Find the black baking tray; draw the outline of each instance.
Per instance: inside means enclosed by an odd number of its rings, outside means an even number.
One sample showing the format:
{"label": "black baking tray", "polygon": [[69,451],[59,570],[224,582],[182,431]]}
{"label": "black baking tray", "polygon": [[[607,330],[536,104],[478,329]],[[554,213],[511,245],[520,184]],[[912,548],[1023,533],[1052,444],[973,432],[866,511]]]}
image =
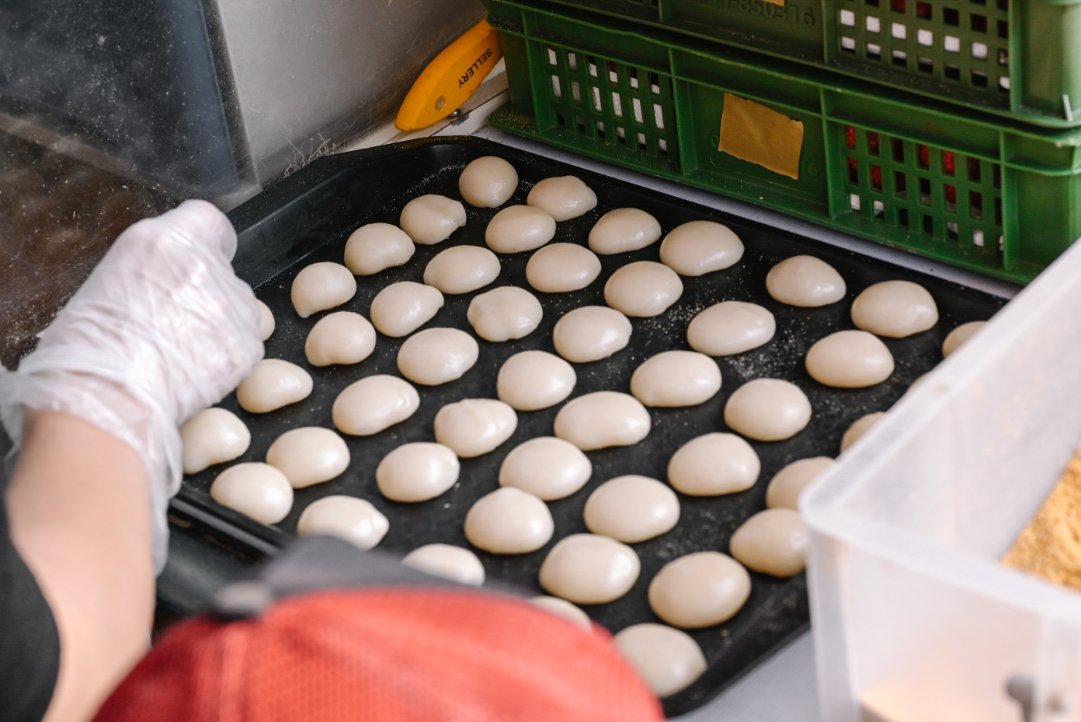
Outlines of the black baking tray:
{"label": "black baking tray", "polygon": [[[396,373],[395,357],[402,340],[379,336],[375,353],[360,365],[310,368],[303,355],[305,335],[320,315],[301,320],[292,309],[288,290],[297,271],[311,261],[341,261],[345,239],[358,225],[378,221],[396,223],[403,203],[425,192],[460,198],[456,179],[467,162],[482,155],[499,155],[515,165],[521,180],[511,203],[522,203],[536,181],[554,175],[576,174],[598,193],[598,207],[585,216],[558,224],[555,241],[585,243],[589,229],[604,212],[619,207],[640,207],[656,216],[665,232],[688,220],[711,219],[728,224],[743,240],[747,253],[734,268],[686,280],[682,299],[659,318],[634,319],[631,345],[604,361],[576,365],[578,382],[574,395],[605,389],[627,391],[631,372],[645,359],[664,349],[686,348],[685,327],[699,310],[723,300],[753,301],[773,311],[778,333],[768,345],[741,355],[716,359],[724,377],[721,393],[693,409],[651,409],[652,429],[646,440],[632,447],[589,452],[594,469],[590,484],[570,498],[550,503],[557,530],[551,543],[537,553],[501,557],[478,552],[489,577],[537,594],[537,571],[551,544],[570,533],[585,531],[581,513],[588,494],[604,480],[631,472],[664,479],[668,458],[685,441],[710,431],[725,430],[722,407],[732,391],[755,377],[772,377],[792,380],[806,391],[815,412],[809,427],[788,441],[752,444],[763,462],[759,483],[744,493],[712,498],[680,497],[683,517],[675,531],[635,546],[643,564],[640,578],[628,595],[610,604],[585,608],[591,617],[614,632],[635,622],[658,621],[649,609],[645,592],[661,565],[684,554],[704,550],[727,551],[730,535],[743,520],[764,507],[766,482],[786,463],[805,456],[836,455],[842,434],[860,415],[889,408],[915,379],[939,362],[944,334],[962,322],[986,319],[1005,303],[1003,299],[798,235],[700,206],[529,153],[472,137],[417,141],[320,159],[231,213],[240,238],[236,269],[275,313],[278,328],[266,344],[266,357],[288,359],[310,370],[316,385],[308,399],[270,414],[252,415],[239,408],[232,394],[220,404],[240,415],[252,432],[252,445],[240,461],[262,460],[271,441],[289,428],[305,425],[331,426],[330,406],[341,388],[372,373]],[[292,537],[299,514],[311,500],[343,492],[367,498],[390,519],[390,530],[379,548],[401,554],[432,541],[468,546],[462,528],[465,513],[476,499],[497,488],[497,469],[508,451],[526,438],[551,434],[556,408],[520,414],[515,436],[489,455],[463,461],[460,482],[443,496],[419,505],[396,504],[381,497],[373,480],[377,461],[402,442],[433,439],[432,420],[442,404],[468,397],[495,397],[498,366],[511,354],[528,349],[552,350],[550,331],[561,314],[580,305],[603,304],[603,283],[614,269],[630,261],[658,258],[659,243],[635,253],[602,258],[602,276],[585,290],[564,294],[539,294],[546,315],[537,331],[523,339],[498,345],[480,340],[480,360],[461,380],[422,390],[420,409],[410,420],[370,438],[346,438],[353,458],[346,473],[331,482],[297,491],[292,513],[272,528],[215,505],[207,493],[218,467],[186,479],[175,505],[244,547],[270,553]],[[854,295],[873,282],[899,278],[921,282],[935,297],[942,317],[934,329],[903,340],[885,339],[896,360],[896,371],[886,382],[865,390],[832,390],[809,379],[802,362],[811,343],[836,330],[852,327],[848,312]],[[704,650],[710,667],[695,684],[664,702],[668,715],[680,715],[702,704],[805,627],[808,621],[807,583],[804,575],[782,580],[752,572],[753,590],[744,608],[727,623],[691,633]],[[779,260],[800,253],[812,253],[836,267],[849,284],[846,300],[824,308],[802,310],[777,303],[765,293],[764,275]],[[484,228],[496,210],[467,207],[468,223],[443,244],[420,247],[409,265],[358,280],[358,295],[342,307],[367,315],[374,294],[391,281],[420,280],[426,260],[452,244],[483,244]],[[474,294],[451,296],[430,325],[469,328],[464,311]],[[525,285],[524,268],[530,254],[499,255],[503,270],[494,285]]]}

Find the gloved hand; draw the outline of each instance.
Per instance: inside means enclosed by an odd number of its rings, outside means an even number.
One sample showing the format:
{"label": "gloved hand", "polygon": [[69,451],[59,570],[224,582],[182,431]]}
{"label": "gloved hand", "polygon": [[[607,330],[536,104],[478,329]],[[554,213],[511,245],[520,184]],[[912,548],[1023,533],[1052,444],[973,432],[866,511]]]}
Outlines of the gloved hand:
{"label": "gloved hand", "polygon": [[221,211],[205,201],[189,201],[158,217],[140,221],[123,232],[80,289],[41,334],[36,349],[22,360],[16,373],[0,369],[0,419],[18,449],[24,408],[65,412],[81,418],[116,436],[133,448],[144,463],[149,478],[155,574],[164,567],[168,536],[166,513],[168,499],[178,491],[182,474],[179,424],[231,391],[264,354],[258,331],[258,308],[252,290],[235,276],[229,262],[237,247],[236,233]]}

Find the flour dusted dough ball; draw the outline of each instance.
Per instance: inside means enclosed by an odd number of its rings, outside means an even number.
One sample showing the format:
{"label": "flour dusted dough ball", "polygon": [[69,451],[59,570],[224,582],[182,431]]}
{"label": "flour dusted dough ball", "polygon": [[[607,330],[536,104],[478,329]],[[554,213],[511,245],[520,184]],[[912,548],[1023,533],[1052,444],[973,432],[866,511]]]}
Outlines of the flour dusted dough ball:
{"label": "flour dusted dough ball", "polygon": [[270,338],[276,328],[275,318],[269,306],[262,301],[257,299],[257,303],[259,307],[259,328],[260,340],[264,342]]}
{"label": "flour dusted dough ball", "polygon": [[305,355],[310,364],[317,367],[355,364],[367,359],[374,351],[376,344],[376,333],[371,323],[360,314],[348,311],[339,311],[327,315],[316,322],[309,333],[305,343]]}
{"label": "flour dusted dough ball", "polygon": [[553,345],[560,356],[571,362],[584,363],[603,359],[626,347],[631,337],[632,325],[628,318],[618,310],[601,306],[585,306],[568,311],[556,323],[552,332]]}
{"label": "flour dusted dough ball", "polygon": [[506,202],[514,193],[518,184],[518,175],[514,167],[507,161],[496,156],[484,156],[475,159],[468,163],[459,177],[458,186],[462,197],[472,206],[484,208],[495,208]]}
{"label": "flour dusted dough ball", "polygon": [[758,441],[777,441],[790,438],[805,428],[811,419],[812,411],[810,403],[803,391],[795,384],[779,379],[760,378],[750,381],[734,391],[725,406],[724,417],[725,423],[739,434]]}
{"label": "flour dusted dough ball", "polygon": [[222,472],[211,483],[210,496],[215,502],[265,524],[274,524],[287,517],[293,502],[293,489],[285,475],[272,465],[255,462],[235,464]]}
{"label": "flour dusted dough ball", "polygon": [[688,554],[667,563],[655,576],[649,585],[648,596],[651,609],[664,621],[681,628],[704,628],[724,622],[734,616],[743,606],[750,595],[751,583],[749,574],[737,561],[720,552],[705,551]]}
{"label": "flour dusted dough ball", "polygon": [[808,531],[798,512],[790,509],[767,509],[748,518],[733,534],[730,540],[730,549],[733,557],[751,570],[777,577],[789,577],[802,572],[805,567],[809,535]]}
{"label": "flour dusted dough ball", "polygon": [[380,374],[366,377],[349,385],[339,393],[332,406],[332,417],[335,427],[344,433],[357,436],[367,436],[376,434],[411,417],[419,407],[419,395],[412,385],[398,377]]}
{"label": "flour dusted dough ball", "polygon": [[954,328],[946,337],[942,346],[942,353],[944,358],[950,355],[986,325],[987,321],[975,321],[964,323]]}
{"label": "flour dusted dough ball", "polygon": [[767,486],[766,497],[766,505],[770,508],[785,508],[794,510],[798,509],[798,501],[803,492],[807,488],[833,465],[834,461],[830,457],[820,456],[796,460],[788,464],[776,473]]}
{"label": "flour dusted dough ball", "polygon": [[676,272],[662,264],[651,261],[638,261],[619,268],[610,276],[604,287],[604,299],[608,305],[632,317],[653,317],[661,314],[679,299],[683,291],[683,284]]}
{"label": "flour dusted dough ball", "polygon": [[584,630],[592,631],[592,622],[586,613],[576,606],[565,600],[555,597],[542,595],[533,597],[528,600],[533,605],[565,620]]}
{"label": "flour dusted dough ball", "polygon": [[624,393],[608,391],[600,391],[583,395],[569,402],[557,413],[554,424],[555,435],[574,444],[583,451],[587,451],[616,446],[630,446],[642,440],[649,434],[651,422],[648,412],[637,399]]}
{"label": "flour dusted dough ball", "polygon": [[411,238],[416,244],[431,245],[444,241],[456,230],[466,225],[466,214],[464,206],[458,201],[436,194],[426,194],[418,197],[410,201],[404,206],[400,216],[399,225]]}
{"label": "flour dusted dough ball", "polygon": [[602,267],[599,258],[587,248],[573,243],[555,243],[539,249],[532,255],[527,263],[525,272],[528,283],[537,290],[546,293],[559,293],[580,290],[590,285],[599,275]]}
{"label": "flour dusted dough ball", "polygon": [[343,265],[331,262],[317,262],[306,267],[297,274],[291,286],[291,300],[298,315],[302,318],[306,318],[317,312],[341,305],[353,298],[357,289],[356,281],[352,273]]}
{"label": "flour dusted dough ball", "polygon": [[625,595],[635,583],[640,572],[640,560],[633,549],[611,538],[592,534],[572,534],[557,542],[548,553],[540,568],[539,577],[541,586],[552,595],[580,604],[600,604],[613,601]]}
{"label": "flour dusted dough ball", "polygon": [[688,344],[695,350],[713,356],[726,356],[744,353],[767,343],[775,336],[776,322],[772,313],[758,304],[735,301],[725,301],[704,309],[693,318],[687,329]]}
{"label": "flour dusted dough ball", "polygon": [[244,409],[252,413],[266,413],[299,401],[309,396],[313,388],[313,380],[305,370],[295,364],[279,359],[263,359],[256,363],[251,373],[238,386],[236,392],[238,403]]}
{"label": "flour dusted dough ball", "polygon": [[331,429],[311,426],[293,429],[282,434],[271,444],[266,454],[266,462],[282,471],[294,488],[302,488],[329,481],[343,473],[350,463],[350,453],[343,439]]}
{"label": "flour dusted dough ball", "polygon": [[513,408],[500,401],[489,399],[467,399],[442,406],[434,418],[434,434],[437,441],[450,448],[461,458],[470,458],[489,453],[506,441],[514,432],[517,427],[517,416]]}
{"label": "flour dusted dough ball", "polygon": [[859,328],[877,335],[894,338],[902,338],[931,329],[938,322],[938,310],[933,297],[921,286],[910,281],[894,280],[875,284],[864,289],[853,302],[851,312],[853,323]]}
{"label": "flour dusted dough ball", "polygon": [[662,262],[681,275],[694,277],[721,270],[731,267],[741,259],[744,252],[744,247],[738,236],[725,225],[710,221],[698,220],[682,224],[668,233],[662,242],[660,248],[660,257]]}
{"label": "flour dusted dough ball", "polygon": [[331,535],[345,540],[364,550],[374,548],[384,537],[389,529],[389,520],[367,500],[343,495],[330,495],[316,500],[308,505],[300,515],[297,525],[297,533],[302,536],[309,535]]}
{"label": "flour dusted dough ball", "polygon": [[480,587],[484,582],[485,576],[483,565],[473,552],[458,546],[437,543],[425,545],[413,550],[402,559],[402,563],[435,576],[441,577],[464,585]]}
{"label": "flour dusted dough ball", "polygon": [[844,297],[846,290],[844,279],[831,265],[813,256],[799,255],[784,260],[775,265],[767,274],[766,285],[769,295],[776,300],[787,305],[802,307],[821,307],[837,302]]}
{"label": "flour dusted dough ball", "polygon": [[656,479],[638,475],[625,475],[608,480],[595,489],[588,498],[584,508],[584,522],[589,531],[627,543],[637,543],[659,536],[673,529],[679,521],[680,509],[678,498],[671,488]]}
{"label": "flour dusted dough ball", "polygon": [[660,238],[661,228],[657,220],[647,212],[633,208],[622,208],[606,212],[592,228],[588,237],[588,245],[596,253],[606,255],[635,251],[649,246]]}
{"label": "flour dusted dough ball", "polygon": [[396,338],[408,335],[433,318],[444,304],[444,298],[439,289],[429,285],[408,281],[402,281],[387,286],[378,292],[372,302],[370,310],[371,322],[380,333]]}
{"label": "flour dusted dough ball", "polygon": [[360,276],[374,275],[388,268],[404,265],[411,259],[415,252],[415,246],[408,234],[396,226],[386,223],[370,223],[356,229],[349,237],[346,243],[344,253],[344,263],[353,274]]}
{"label": "flour dusted dough ball", "polygon": [[516,446],[504,459],[499,471],[499,482],[501,486],[518,488],[546,501],[561,499],[571,495],[583,487],[592,475],[592,465],[587,456],[570,442],[554,437],[535,437]]}
{"label": "flour dusted dough ball", "polygon": [[718,432],[713,432],[692,439],[680,447],[671,457],[667,467],[668,482],[677,490],[690,496],[713,496],[745,491],[755,484],[761,469],[760,461],[754,449],[743,439],[733,434]]}
{"label": "flour dusted dough ball", "polygon": [[865,331],[853,330],[843,330],[829,335],[815,342],[806,354],[805,365],[811,377],[825,385],[838,388],[864,388],[884,382],[894,372],[894,360],[888,347],[877,337]]}
{"label": "flour dusted dough ball", "polygon": [[684,632],[665,625],[650,623],[642,623],[625,628],[614,636],[613,642],[622,655],[641,677],[648,687],[659,697],[668,697],[688,687],[707,670],[707,661],[697,642]]}
{"label": "flour dusted dough ball", "polygon": [[543,315],[542,306],[535,296],[524,289],[513,286],[502,286],[474,297],[469,304],[467,311],[467,320],[479,337],[491,342],[501,342],[521,338],[533,332],[539,324]]}
{"label": "flour dusted dough ball", "polygon": [[500,368],[497,378],[497,394],[500,399],[518,411],[532,411],[550,407],[566,399],[574,389],[576,382],[576,374],[572,366],[565,360],[548,352],[531,350],[517,353],[508,358]]}
{"label": "flour dusted dough ball", "polygon": [[500,274],[500,263],[495,254],[489,249],[478,246],[455,246],[442,251],[430,260],[424,270],[423,279],[426,284],[433,286],[446,294],[456,295],[472,292],[493,282]]}
{"label": "flour dusted dough ball", "polygon": [[851,424],[844,434],[841,441],[840,450],[842,453],[850,447],[864,435],[885,416],[885,412],[872,412],[861,417]]}
{"label": "flour dusted dough ball", "polygon": [[673,350],[659,353],[646,360],[632,374],[630,385],[632,394],[645,405],[651,407],[678,407],[698,405],[713,397],[720,389],[722,382],[721,373],[716,363],[709,356],[693,351]]}
{"label": "flour dusted dough ball", "polygon": [[382,494],[390,500],[402,502],[420,502],[434,498],[444,493],[457,482],[460,469],[458,458],[452,450],[441,444],[430,442],[412,442],[401,445],[387,454],[380,462],[376,470],[376,483]]}
{"label": "flour dusted dough ball", "polygon": [[543,210],[527,205],[514,205],[499,211],[490,221],[485,232],[485,242],[488,247],[499,253],[515,253],[534,250],[543,246],[553,238],[556,228],[556,221]]}
{"label": "flour dusted dough ball", "polygon": [[479,353],[479,347],[475,339],[467,333],[458,329],[437,327],[423,330],[409,337],[400,347],[397,357],[397,365],[403,376],[414,383],[431,386],[449,382],[461,377],[476,363]]}
{"label": "flour dusted dough ball", "polygon": [[554,529],[553,518],[546,504],[537,497],[514,487],[503,487],[478,499],[467,513],[464,525],[465,538],[474,546],[494,554],[526,554],[540,549],[551,539]]}
{"label": "flour dusted dough ball", "polygon": [[597,206],[597,196],[585,183],[575,176],[548,177],[538,182],[529,193],[527,199],[528,205],[540,208],[560,222],[581,216]]}
{"label": "flour dusted dough ball", "polygon": [[225,409],[212,407],[203,410],[191,417],[180,429],[182,448],[182,465],[184,474],[195,474],[213,465],[233,460],[244,454],[250,445],[251,435],[245,424],[235,414]]}

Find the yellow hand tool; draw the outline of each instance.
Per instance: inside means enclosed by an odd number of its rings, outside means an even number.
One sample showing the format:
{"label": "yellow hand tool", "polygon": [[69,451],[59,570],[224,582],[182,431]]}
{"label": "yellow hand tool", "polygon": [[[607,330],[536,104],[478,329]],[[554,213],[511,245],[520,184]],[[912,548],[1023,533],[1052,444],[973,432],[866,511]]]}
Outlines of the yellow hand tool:
{"label": "yellow hand tool", "polygon": [[502,56],[497,31],[483,19],[444,49],[422,72],[403,101],[395,121],[395,126],[401,131],[410,131],[427,127],[456,111],[474,92]]}

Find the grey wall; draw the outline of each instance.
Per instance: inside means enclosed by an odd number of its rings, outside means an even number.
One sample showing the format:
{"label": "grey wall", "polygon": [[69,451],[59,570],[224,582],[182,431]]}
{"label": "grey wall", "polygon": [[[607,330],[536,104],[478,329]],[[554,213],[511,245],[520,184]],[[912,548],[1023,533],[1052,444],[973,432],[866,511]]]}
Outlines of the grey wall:
{"label": "grey wall", "polygon": [[429,60],[486,13],[478,0],[216,0],[223,41],[233,76],[240,117],[258,180],[264,181],[301,164],[323,146],[352,137],[392,120],[406,91]]}

